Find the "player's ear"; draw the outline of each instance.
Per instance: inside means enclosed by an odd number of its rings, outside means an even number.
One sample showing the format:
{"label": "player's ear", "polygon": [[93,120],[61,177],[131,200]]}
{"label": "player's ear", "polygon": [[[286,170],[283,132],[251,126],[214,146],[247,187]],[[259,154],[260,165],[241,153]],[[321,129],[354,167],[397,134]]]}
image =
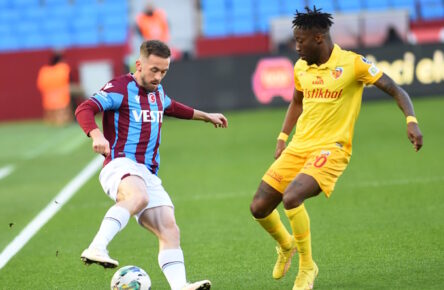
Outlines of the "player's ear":
{"label": "player's ear", "polygon": [[136,62],[136,69],[137,71],[141,71],[141,63],[140,59],[137,59]]}
{"label": "player's ear", "polygon": [[314,38],[317,44],[319,44],[323,42],[324,40],[324,33],[318,32],[316,32],[314,36]]}

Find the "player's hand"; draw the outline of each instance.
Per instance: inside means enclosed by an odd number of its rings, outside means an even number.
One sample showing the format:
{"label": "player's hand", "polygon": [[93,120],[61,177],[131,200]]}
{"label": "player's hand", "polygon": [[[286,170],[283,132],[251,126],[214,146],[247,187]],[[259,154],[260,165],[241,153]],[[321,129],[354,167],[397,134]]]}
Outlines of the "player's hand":
{"label": "player's hand", "polygon": [[286,147],[286,143],[282,140],[278,140],[277,143],[276,147],[275,154],[274,158],[277,159],[281,155],[283,151]]}
{"label": "player's hand", "polygon": [[215,127],[216,128],[220,127],[223,128],[227,128],[228,126],[228,122],[226,118],[223,114],[217,113],[210,113],[206,114],[206,122],[211,122]]}
{"label": "player's hand", "polygon": [[110,148],[109,143],[99,129],[93,129],[89,134],[93,140],[92,147],[93,147],[93,151],[106,157],[110,154]]}
{"label": "player's hand", "polygon": [[419,151],[423,144],[423,137],[421,132],[417,123],[411,122],[407,124],[407,134],[408,138],[413,145],[415,151]]}

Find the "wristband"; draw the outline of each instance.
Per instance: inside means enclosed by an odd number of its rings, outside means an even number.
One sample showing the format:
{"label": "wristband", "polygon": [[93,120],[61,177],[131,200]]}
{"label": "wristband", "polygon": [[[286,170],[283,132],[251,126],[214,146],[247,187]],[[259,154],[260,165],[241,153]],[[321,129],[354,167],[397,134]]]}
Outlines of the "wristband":
{"label": "wristband", "polygon": [[418,122],[416,118],[417,117],[411,116],[407,116],[406,119],[407,124],[411,123],[415,123],[418,124]]}
{"label": "wristband", "polygon": [[281,140],[285,142],[287,141],[289,136],[285,133],[283,132],[281,132],[278,137],[277,140]]}

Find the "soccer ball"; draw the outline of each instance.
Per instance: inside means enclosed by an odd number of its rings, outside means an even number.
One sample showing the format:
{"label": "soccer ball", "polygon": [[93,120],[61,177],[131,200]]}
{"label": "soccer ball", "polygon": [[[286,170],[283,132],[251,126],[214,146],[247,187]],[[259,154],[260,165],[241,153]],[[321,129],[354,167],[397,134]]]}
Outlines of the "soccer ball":
{"label": "soccer ball", "polygon": [[149,275],[142,269],[136,266],[126,266],[117,270],[113,276],[111,282],[111,290],[151,290],[151,281]]}

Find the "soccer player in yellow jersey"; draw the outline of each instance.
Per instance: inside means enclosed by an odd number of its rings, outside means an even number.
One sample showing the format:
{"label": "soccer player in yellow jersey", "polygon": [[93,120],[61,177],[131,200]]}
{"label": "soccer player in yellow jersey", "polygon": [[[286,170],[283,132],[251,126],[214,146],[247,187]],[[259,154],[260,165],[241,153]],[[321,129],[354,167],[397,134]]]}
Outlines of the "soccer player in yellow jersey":
{"label": "soccer player in yellow jersey", "polygon": [[[305,13],[296,12],[293,22],[293,31],[296,42],[296,50],[300,57],[294,68],[295,93],[286,113],[281,132],[278,137],[275,155],[276,160],[264,175],[251,204],[252,215],[259,223],[277,242],[278,259],[273,270],[273,278],[278,279],[284,276],[290,265],[291,259],[296,251],[299,255],[299,270],[292,289],[312,289],[315,279],[318,274],[318,268],[312,258],[310,226],[309,216],[304,206],[304,201],[323,192],[329,198],[337,180],[347,166],[351,156],[354,125],[358,115],[364,86],[372,84],[393,97],[406,117],[408,138],[417,152],[422,147],[422,135],[418,126],[411,100],[407,93],[369,61],[360,55],[342,49],[331,41],[329,29],[332,24],[332,16],[316,8],[312,10],[307,7]],[[276,206],[282,201],[291,226],[292,236],[281,222]],[[286,147],[286,140],[296,124],[296,129],[292,141]]]}

